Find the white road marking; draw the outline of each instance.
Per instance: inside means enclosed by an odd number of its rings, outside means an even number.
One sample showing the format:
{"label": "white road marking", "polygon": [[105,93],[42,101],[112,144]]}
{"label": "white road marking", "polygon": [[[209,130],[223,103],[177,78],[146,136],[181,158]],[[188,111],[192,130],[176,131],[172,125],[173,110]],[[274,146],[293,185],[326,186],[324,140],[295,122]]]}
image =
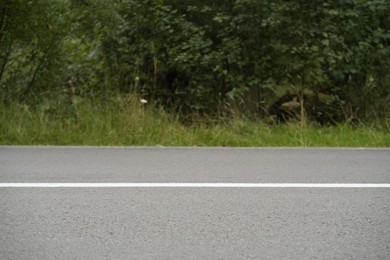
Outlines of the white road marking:
{"label": "white road marking", "polygon": [[127,188],[390,188],[390,183],[0,183],[0,188],[122,188],[120,187]]}

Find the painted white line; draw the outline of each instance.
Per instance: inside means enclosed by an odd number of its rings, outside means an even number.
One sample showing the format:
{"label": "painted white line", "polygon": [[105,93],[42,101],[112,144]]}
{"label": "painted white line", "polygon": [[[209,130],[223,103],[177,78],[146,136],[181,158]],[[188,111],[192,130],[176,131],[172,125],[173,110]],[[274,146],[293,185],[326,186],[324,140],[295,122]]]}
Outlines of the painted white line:
{"label": "painted white line", "polygon": [[0,188],[121,188],[119,187],[128,188],[390,188],[390,183],[0,183]]}

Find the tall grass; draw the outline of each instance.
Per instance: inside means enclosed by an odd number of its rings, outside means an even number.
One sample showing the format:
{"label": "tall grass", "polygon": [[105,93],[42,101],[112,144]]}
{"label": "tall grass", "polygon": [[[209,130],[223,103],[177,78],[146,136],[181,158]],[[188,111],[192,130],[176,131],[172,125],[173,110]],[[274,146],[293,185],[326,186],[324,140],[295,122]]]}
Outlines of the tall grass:
{"label": "tall grass", "polygon": [[33,107],[23,104],[18,104],[0,105],[0,145],[98,145],[111,146],[115,145],[126,146],[237,146],[311,146],[390,147],[390,133],[383,127],[361,125],[357,126],[341,125],[325,127],[319,127],[309,126],[302,129],[298,123],[283,124],[271,126],[261,121],[254,121],[238,116],[234,118],[200,121],[190,124],[182,124],[176,115],[167,114],[164,110],[154,108],[149,104],[142,104],[134,94],[126,97],[119,97],[103,102],[92,99],[83,99],[69,104],[59,103],[49,106],[39,106]]}

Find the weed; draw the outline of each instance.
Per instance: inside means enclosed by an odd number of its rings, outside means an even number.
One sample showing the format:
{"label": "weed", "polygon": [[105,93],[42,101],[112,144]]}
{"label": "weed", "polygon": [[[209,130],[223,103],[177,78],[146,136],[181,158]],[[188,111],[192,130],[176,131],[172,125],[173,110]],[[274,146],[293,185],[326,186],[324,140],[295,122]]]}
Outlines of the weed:
{"label": "weed", "polygon": [[367,126],[362,124],[355,126],[342,124],[334,126],[322,127],[308,125],[303,128],[298,122],[271,126],[260,120],[251,120],[241,116],[216,120],[197,120],[189,124],[183,124],[177,115],[169,114],[162,109],[153,107],[152,102],[144,103],[135,95],[131,95],[124,97],[118,96],[102,102],[91,99],[84,99],[76,104],[65,107],[60,103],[44,109],[38,106],[34,107],[16,103],[5,105],[0,103],[0,144],[5,145],[101,145],[110,146],[114,145],[133,146],[252,146],[329,146],[390,147],[390,134],[387,127],[371,124]]}

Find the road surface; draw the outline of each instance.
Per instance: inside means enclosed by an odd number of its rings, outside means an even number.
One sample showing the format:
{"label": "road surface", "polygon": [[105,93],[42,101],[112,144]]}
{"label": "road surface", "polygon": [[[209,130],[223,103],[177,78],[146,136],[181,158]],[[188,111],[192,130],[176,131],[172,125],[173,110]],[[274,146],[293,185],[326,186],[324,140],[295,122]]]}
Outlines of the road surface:
{"label": "road surface", "polygon": [[[390,186],[376,187],[375,184],[390,185],[390,149],[282,148],[181,148],[69,147],[4,147],[0,148],[0,185],[0,259],[390,259]],[[173,187],[172,184],[275,184],[271,187]],[[138,184],[168,184],[163,187],[110,187],[117,183]],[[318,188],[313,184],[357,184],[356,188]],[[277,184],[298,184],[309,185],[302,187],[278,187]],[[44,187],[49,183],[68,184],[71,187]],[[73,187],[72,184],[92,184],[92,187]],[[108,184],[105,188],[93,187],[94,184]],[[15,182],[26,187],[14,187]],[[34,184],[42,187],[28,187]]]}

